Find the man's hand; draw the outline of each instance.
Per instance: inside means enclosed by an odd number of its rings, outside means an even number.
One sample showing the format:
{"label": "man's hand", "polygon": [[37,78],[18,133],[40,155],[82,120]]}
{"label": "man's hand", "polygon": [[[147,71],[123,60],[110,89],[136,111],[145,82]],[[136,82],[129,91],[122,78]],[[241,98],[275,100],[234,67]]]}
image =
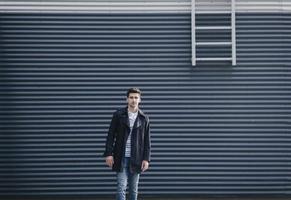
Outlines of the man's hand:
{"label": "man's hand", "polygon": [[113,156],[107,156],[106,159],[106,164],[110,167],[112,167],[114,163],[114,161]]}
{"label": "man's hand", "polygon": [[145,160],[144,161],[143,159],[141,168],[142,172],[146,171],[149,167],[149,162]]}

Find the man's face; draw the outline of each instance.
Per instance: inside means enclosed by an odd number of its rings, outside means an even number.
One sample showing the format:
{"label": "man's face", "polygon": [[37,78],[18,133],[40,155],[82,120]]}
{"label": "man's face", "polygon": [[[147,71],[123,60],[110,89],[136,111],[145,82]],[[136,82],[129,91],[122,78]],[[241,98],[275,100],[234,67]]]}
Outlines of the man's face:
{"label": "man's face", "polygon": [[138,108],[139,104],[141,100],[140,98],[140,94],[138,93],[130,93],[128,97],[127,98],[128,107],[134,108],[132,109]]}

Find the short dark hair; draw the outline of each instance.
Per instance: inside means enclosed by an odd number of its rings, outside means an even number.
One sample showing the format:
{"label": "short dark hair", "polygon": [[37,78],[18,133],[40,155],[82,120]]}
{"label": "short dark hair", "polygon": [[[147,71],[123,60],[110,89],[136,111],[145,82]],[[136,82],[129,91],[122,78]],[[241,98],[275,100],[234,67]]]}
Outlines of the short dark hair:
{"label": "short dark hair", "polygon": [[138,93],[141,97],[141,90],[138,88],[131,88],[129,89],[128,89],[127,93],[127,97],[129,97],[129,94],[132,93]]}

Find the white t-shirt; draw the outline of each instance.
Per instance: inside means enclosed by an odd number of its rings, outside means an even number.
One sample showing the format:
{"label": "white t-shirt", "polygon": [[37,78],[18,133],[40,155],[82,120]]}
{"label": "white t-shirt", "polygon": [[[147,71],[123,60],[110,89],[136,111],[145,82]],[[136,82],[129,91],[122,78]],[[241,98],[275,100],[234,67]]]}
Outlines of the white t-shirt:
{"label": "white t-shirt", "polygon": [[131,155],[131,136],[133,127],[138,114],[138,112],[133,113],[133,112],[128,111],[129,122],[130,126],[130,133],[127,140],[126,145],[125,153],[125,157],[130,157]]}

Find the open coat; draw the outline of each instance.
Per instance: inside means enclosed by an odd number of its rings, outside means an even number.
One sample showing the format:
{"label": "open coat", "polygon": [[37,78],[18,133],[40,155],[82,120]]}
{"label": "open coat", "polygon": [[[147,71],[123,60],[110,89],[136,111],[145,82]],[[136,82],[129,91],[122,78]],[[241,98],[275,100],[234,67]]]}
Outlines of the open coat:
{"label": "open coat", "polygon": [[[122,160],[125,154],[126,141],[130,133],[130,127],[129,123],[127,107],[115,111],[114,113],[110,125],[107,137],[105,151],[103,155],[106,157],[109,156],[113,156],[114,162],[112,169],[114,171],[120,172],[122,167]],[[150,140],[150,128],[149,119],[139,108],[137,117],[134,124],[131,136],[131,147],[130,170],[133,172],[141,173],[141,165],[143,160],[150,162],[151,141]]]}

